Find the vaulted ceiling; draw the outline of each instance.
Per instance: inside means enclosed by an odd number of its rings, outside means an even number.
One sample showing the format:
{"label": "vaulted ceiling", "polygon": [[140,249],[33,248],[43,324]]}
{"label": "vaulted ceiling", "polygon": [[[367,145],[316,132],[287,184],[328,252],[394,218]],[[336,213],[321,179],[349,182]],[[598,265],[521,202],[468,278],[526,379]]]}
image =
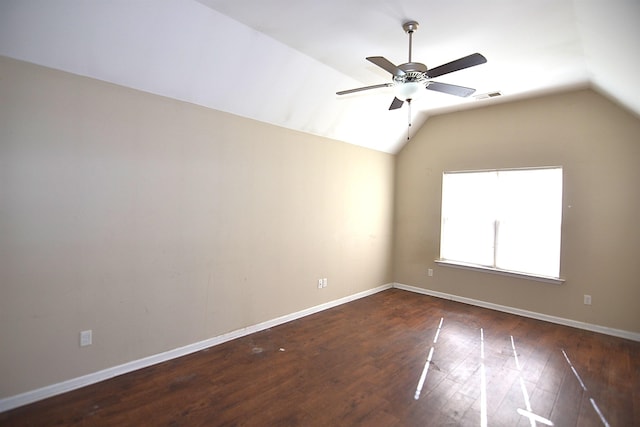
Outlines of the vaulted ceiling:
{"label": "vaulted ceiling", "polygon": [[[459,0],[447,2],[428,0],[125,0],[96,1],[70,0],[5,0],[0,3],[0,54],[297,130],[391,153],[399,151],[407,139],[408,121],[413,121],[412,133],[433,114],[575,87],[593,87],[640,116],[640,88],[634,76],[640,68],[640,3],[636,0]],[[364,59],[369,56],[383,56],[397,65],[408,61],[408,38],[401,26],[407,20],[419,21],[420,26],[413,38],[413,61],[422,62],[431,68],[477,51],[488,59],[488,63],[442,76],[437,81],[476,88],[476,95],[499,91],[503,96],[490,99],[462,98],[431,91],[398,110],[388,111],[394,92],[389,87],[337,97],[335,91],[390,82],[392,75]]]}

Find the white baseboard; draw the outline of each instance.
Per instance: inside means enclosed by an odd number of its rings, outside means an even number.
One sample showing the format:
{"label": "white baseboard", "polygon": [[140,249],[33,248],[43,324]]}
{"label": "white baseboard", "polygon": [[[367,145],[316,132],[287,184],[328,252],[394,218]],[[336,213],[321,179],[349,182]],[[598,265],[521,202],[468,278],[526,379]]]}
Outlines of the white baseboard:
{"label": "white baseboard", "polygon": [[636,341],[640,341],[640,333],[606,327],[554,316],[544,314],[496,304],[492,303],[426,289],[398,283],[394,283],[393,287],[395,288],[431,296],[455,301],[481,307],[535,319],[591,331]]}
{"label": "white baseboard", "polygon": [[198,342],[116,366],[75,378],[5,398],[0,399],[0,412],[2,412],[99,382],[120,375],[193,353],[211,347],[257,332],[270,328],[313,314],[380,292],[392,288],[394,284],[387,284],[365,291],[361,292],[286,315],[254,325]]}

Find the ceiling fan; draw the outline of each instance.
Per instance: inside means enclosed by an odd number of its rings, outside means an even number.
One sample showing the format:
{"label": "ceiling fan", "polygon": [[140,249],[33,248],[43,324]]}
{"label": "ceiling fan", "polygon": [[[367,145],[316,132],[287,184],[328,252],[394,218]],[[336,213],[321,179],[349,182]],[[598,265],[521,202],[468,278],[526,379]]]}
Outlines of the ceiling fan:
{"label": "ceiling fan", "polygon": [[486,58],[478,52],[439,66],[429,70],[424,64],[412,61],[412,35],[418,28],[419,24],[413,20],[404,23],[402,27],[409,36],[409,55],[408,62],[397,66],[382,56],[366,57],[367,60],[392,74],[392,82],[346,90],[337,92],[337,95],[343,95],[361,91],[386,87],[394,87],[395,97],[388,110],[400,109],[406,100],[409,104],[413,98],[418,95],[423,88],[462,97],[466,97],[474,93],[475,89],[445,83],[435,82],[431,79],[456,71],[482,64],[487,62]]}

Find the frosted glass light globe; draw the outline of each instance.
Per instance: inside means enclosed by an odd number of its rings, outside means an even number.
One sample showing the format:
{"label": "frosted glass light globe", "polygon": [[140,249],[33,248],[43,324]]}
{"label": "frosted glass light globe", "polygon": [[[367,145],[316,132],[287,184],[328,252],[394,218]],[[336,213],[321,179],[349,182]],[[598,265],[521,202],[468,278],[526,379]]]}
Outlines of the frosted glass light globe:
{"label": "frosted glass light globe", "polygon": [[419,95],[424,89],[424,85],[419,82],[405,82],[394,86],[394,91],[395,97],[403,101],[405,101],[409,99],[413,99]]}

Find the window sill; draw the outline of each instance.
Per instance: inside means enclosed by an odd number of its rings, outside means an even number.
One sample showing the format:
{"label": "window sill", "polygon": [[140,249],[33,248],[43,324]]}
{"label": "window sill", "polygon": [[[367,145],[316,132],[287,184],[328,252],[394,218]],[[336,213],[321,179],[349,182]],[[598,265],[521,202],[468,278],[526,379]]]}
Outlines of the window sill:
{"label": "window sill", "polygon": [[518,272],[493,268],[489,267],[465,263],[454,261],[438,259],[434,261],[439,265],[447,267],[457,268],[476,271],[486,272],[501,275],[526,279],[559,285],[563,284],[565,280],[561,278],[558,278]]}

